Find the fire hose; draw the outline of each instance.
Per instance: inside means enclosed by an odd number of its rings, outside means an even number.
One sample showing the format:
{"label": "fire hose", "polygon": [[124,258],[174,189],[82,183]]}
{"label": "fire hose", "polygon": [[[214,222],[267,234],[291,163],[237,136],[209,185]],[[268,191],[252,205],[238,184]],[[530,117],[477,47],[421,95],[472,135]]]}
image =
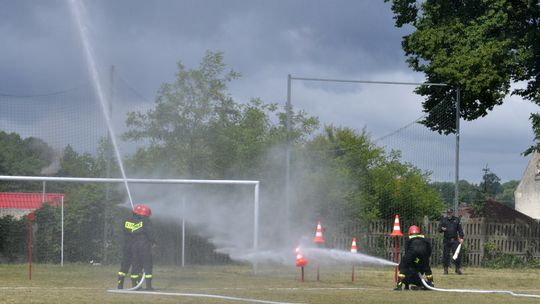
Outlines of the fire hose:
{"label": "fire hose", "polygon": [[177,293],[164,292],[148,291],[140,291],[139,289],[144,282],[145,278],[145,273],[143,273],[141,281],[135,286],[131,288],[127,289],[117,289],[107,290],[107,292],[115,293],[132,294],[142,294],[155,295],[176,296],[199,297],[207,298],[222,299],[227,300],[249,302],[254,303],[277,304],[298,304],[296,303],[280,302],[263,300],[242,298],[226,296],[206,294]]}
{"label": "fire hose", "polygon": [[519,297],[521,297],[540,298],[540,295],[530,294],[525,294],[515,293],[511,291],[501,290],[489,290],[467,289],[450,289],[436,288],[427,284],[427,283],[423,276],[419,273],[418,274],[424,286],[428,289],[433,291],[446,292],[470,293],[493,294],[508,294],[512,296]]}
{"label": "fire hose", "polygon": [[151,291],[134,291],[135,286],[134,288],[123,290],[107,290],[107,292],[123,294],[139,294],[151,295],[174,296],[193,297],[218,299],[235,301],[255,303],[274,304],[299,304],[301,303],[280,302],[254,299],[225,296],[209,294],[182,293],[163,292]]}
{"label": "fire hose", "polygon": [[125,290],[128,291],[135,291],[139,289],[141,287],[145,280],[145,274],[143,271],[142,278],[138,283],[137,285],[131,288]]}

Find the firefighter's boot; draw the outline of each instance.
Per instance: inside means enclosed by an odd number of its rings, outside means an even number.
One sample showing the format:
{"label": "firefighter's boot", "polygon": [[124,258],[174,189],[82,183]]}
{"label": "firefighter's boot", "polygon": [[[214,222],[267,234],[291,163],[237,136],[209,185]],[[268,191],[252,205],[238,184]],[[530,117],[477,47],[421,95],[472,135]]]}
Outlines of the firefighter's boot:
{"label": "firefighter's boot", "polygon": [[444,267],[444,272],[443,273],[444,275],[448,275],[448,267]]}
{"label": "firefighter's boot", "polygon": [[120,275],[118,276],[117,289],[123,289],[124,282],[125,278],[125,275]]}
{"label": "firefighter's boot", "polygon": [[461,270],[459,269],[461,268],[456,267],[455,272],[456,274],[461,275],[463,274]]}
{"label": "firefighter's boot", "polygon": [[146,285],[146,290],[151,291],[155,290],[154,289],[152,286],[152,278],[147,278],[145,279]]}
{"label": "firefighter's boot", "polygon": [[[132,288],[137,286],[139,283],[139,278],[132,278],[131,280],[132,284]],[[135,290],[139,290],[142,288],[140,287],[137,289]]]}

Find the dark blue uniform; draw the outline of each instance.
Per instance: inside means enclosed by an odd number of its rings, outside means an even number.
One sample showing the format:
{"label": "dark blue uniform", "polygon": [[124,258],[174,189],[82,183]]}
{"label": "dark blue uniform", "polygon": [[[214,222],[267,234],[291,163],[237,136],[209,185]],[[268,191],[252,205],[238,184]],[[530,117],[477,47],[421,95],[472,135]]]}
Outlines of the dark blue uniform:
{"label": "dark blue uniform", "polygon": [[[448,272],[448,268],[450,265],[450,257],[455,251],[460,243],[459,239],[464,239],[464,233],[459,218],[452,216],[449,217],[443,217],[439,224],[439,232],[443,232],[443,256],[442,260],[445,274],[449,273]],[[460,254],[454,262],[456,269],[456,273],[461,274],[460,268],[461,266],[461,256]]]}
{"label": "dark blue uniform", "polygon": [[430,265],[430,259],[432,251],[431,245],[429,241],[425,239],[424,235],[418,234],[409,235],[405,248],[405,253],[400,262],[399,267],[399,281],[396,290],[400,290],[403,286],[408,290],[410,284],[423,287],[423,285],[418,274],[419,273],[426,276],[428,283],[432,285],[433,280],[432,271]]}
{"label": "dark blue uniform", "polygon": [[144,269],[147,289],[152,289],[151,283],[152,279],[153,265],[151,249],[154,242],[150,218],[136,214],[133,214],[131,218],[127,219],[123,224],[124,238],[124,242],[122,250],[122,258],[120,270],[118,274],[119,276],[118,289],[123,288],[123,281],[131,265],[131,278],[133,286],[137,285],[141,278],[142,273]]}

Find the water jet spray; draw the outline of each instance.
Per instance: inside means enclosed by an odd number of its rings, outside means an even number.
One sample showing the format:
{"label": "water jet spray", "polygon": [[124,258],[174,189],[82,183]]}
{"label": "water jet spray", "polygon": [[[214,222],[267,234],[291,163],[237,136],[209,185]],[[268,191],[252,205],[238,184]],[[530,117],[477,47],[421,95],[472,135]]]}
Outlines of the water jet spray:
{"label": "water jet spray", "polygon": [[83,47],[86,61],[92,80],[106,122],[115,154],[121,173],[132,210],[134,207],[133,200],[122,161],[112,124],[111,119],[107,110],[106,99],[99,78],[99,74],[97,70],[95,60],[87,33],[87,28],[83,24],[83,13],[84,8],[82,2],[79,0],[69,0],[71,12],[76,22]]}

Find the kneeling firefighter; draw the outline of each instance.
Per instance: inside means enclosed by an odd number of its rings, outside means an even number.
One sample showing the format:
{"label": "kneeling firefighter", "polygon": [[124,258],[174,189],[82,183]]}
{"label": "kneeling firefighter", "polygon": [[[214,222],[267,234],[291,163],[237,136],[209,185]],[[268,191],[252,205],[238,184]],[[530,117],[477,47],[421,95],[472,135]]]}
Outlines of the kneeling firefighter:
{"label": "kneeling firefighter", "polygon": [[152,233],[150,217],[151,215],[151,209],[147,206],[143,204],[137,204],[133,210],[131,217],[125,221],[123,226],[124,236],[123,252],[120,270],[118,274],[118,289],[122,289],[126,275],[131,265],[131,276],[132,286],[134,287],[140,282],[143,269],[145,274],[146,290],[153,290],[152,285],[152,275],[153,267],[152,254],[151,250],[154,243],[154,238]]}
{"label": "kneeling firefighter", "polygon": [[414,285],[423,289],[427,289],[423,285],[420,278],[419,273],[426,276],[427,282],[430,286],[433,286],[433,277],[430,265],[430,258],[432,251],[430,242],[425,239],[424,235],[420,234],[421,232],[418,226],[413,225],[409,229],[409,238],[407,241],[405,248],[405,253],[399,265],[399,277],[395,290],[409,289],[409,285]]}

